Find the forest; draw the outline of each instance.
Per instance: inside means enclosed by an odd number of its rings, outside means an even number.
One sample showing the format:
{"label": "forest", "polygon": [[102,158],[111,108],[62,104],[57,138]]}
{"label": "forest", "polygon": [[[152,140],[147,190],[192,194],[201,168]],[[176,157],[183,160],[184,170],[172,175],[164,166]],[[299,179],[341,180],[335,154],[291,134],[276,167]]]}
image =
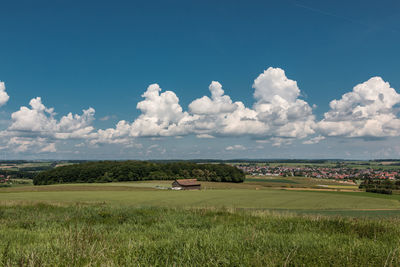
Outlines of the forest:
{"label": "forest", "polygon": [[234,167],[224,164],[199,164],[188,162],[159,163],[143,161],[99,161],[97,162],[89,162],[59,167],[38,173],[33,180],[34,185],[44,185],[60,183],[87,183],[106,182],[129,181],[152,180],[169,180],[178,179],[195,178],[201,181],[230,182],[240,183],[244,181],[245,175],[242,171]]}

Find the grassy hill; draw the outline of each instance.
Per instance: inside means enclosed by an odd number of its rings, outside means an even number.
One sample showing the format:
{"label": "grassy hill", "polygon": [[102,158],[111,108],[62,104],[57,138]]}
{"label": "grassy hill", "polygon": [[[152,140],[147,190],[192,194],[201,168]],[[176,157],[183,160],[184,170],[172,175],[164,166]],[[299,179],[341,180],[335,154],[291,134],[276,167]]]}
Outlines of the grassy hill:
{"label": "grassy hill", "polygon": [[210,209],[140,208],[102,204],[58,206],[43,204],[0,206],[0,262],[5,266],[128,266],[136,265],[151,266],[295,266],[398,266],[400,262],[399,252],[400,232],[399,219],[349,219],[338,217],[308,216],[285,215],[259,211],[241,211]]}
{"label": "grassy hill", "polygon": [[344,266],[400,266],[400,195],[384,195],[361,192],[354,188],[343,187],[331,181],[324,181],[302,178],[265,178],[241,183],[224,183],[202,182],[203,191],[177,191],[156,189],[169,186],[171,181],[147,181],[99,184],[93,183],[38,186],[20,185],[0,189],[0,261],[2,266],[116,266],[138,265],[149,266],[274,266],[290,265],[321,266],[327,265]]}

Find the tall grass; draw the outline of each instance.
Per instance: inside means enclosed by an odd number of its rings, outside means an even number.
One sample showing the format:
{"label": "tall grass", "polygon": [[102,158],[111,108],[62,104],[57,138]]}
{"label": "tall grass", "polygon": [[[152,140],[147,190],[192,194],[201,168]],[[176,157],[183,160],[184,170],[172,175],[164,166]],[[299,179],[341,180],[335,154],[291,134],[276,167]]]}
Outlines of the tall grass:
{"label": "tall grass", "polygon": [[0,265],[7,266],[177,266],[287,266],[292,265],[311,266],[320,265],[355,266],[400,266],[400,234],[399,219],[360,219],[336,217],[304,216],[257,211],[220,210],[198,209],[136,208],[102,204],[84,205],[56,206],[44,204],[0,206]]}

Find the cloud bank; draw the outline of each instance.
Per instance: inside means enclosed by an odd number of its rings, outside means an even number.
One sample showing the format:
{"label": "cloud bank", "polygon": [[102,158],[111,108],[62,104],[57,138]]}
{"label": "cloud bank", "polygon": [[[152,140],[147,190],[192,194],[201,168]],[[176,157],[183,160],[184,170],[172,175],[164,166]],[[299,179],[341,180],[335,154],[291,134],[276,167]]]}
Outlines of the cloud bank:
{"label": "cloud bank", "polygon": [[150,85],[142,96],[145,99],[137,104],[137,108],[141,111],[141,115],[131,123],[122,120],[113,128],[97,131],[97,137],[91,142],[98,143],[122,143],[133,137],[183,136],[193,134],[201,138],[211,138],[217,136],[240,136],[247,135],[259,139],[269,139],[273,137],[283,139],[304,138],[315,133],[315,117],[312,113],[312,109],[306,101],[299,99],[300,91],[296,81],[288,79],[282,69],[271,67],[257,77],[253,84],[255,101],[252,108],[246,106],[240,101],[233,102],[230,96],[226,94],[221,84],[213,80],[209,86],[210,96],[204,96],[191,102],[188,107],[188,111],[184,111],[179,103],[179,99],[171,90],[160,93],[162,89],[156,84]]}
{"label": "cloud bank", "polygon": [[[342,95],[340,99],[331,101],[329,111],[325,113],[320,121],[316,120],[312,106],[301,98],[302,93],[296,81],[287,77],[283,69],[270,67],[258,76],[253,83],[253,104],[247,107],[242,101],[233,101],[219,81],[212,81],[208,88],[209,94],[193,100],[185,110],[179,102],[178,96],[172,91],[164,90],[157,84],[150,85],[142,95],[143,100],[135,105],[141,114],[131,121],[120,120],[113,128],[103,129],[95,129],[93,125],[95,111],[92,107],[82,111],[81,115],[70,113],[59,118],[53,108],[46,107],[39,96],[29,101],[29,107],[23,106],[17,111],[11,114],[11,125],[0,133],[3,140],[8,140],[6,145],[0,143],[0,147],[8,147],[19,153],[32,149],[44,153],[57,152],[56,144],[62,140],[80,140],[80,148],[84,144],[95,146],[106,144],[123,144],[129,147],[141,147],[134,143],[141,138],[159,138],[172,136],[177,137],[192,135],[198,138],[206,138],[246,136],[263,143],[268,142],[275,146],[288,145],[297,140],[306,145],[312,145],[331,137],[371,139],[400,136],[400,123],[399,114],[400,94],[380,77],[373,77],[366,81],[357,85],[349,92]],[[0,82],[0,106],[5,104],[9,98],[6,92],[4,83]],[[240,144],[225,147],[225,151],[243,150]]]}

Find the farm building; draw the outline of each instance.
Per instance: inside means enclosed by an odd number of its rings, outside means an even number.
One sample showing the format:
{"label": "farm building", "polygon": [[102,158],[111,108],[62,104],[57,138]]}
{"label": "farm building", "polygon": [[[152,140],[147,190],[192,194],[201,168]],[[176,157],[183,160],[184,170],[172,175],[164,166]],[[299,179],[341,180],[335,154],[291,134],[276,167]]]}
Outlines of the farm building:
{"label": "farm building", "polygon": [[179,190],[200,190],[201,188],[201,184],[196,180],[198,179],[176,179],[172,184],[172,189]]}

